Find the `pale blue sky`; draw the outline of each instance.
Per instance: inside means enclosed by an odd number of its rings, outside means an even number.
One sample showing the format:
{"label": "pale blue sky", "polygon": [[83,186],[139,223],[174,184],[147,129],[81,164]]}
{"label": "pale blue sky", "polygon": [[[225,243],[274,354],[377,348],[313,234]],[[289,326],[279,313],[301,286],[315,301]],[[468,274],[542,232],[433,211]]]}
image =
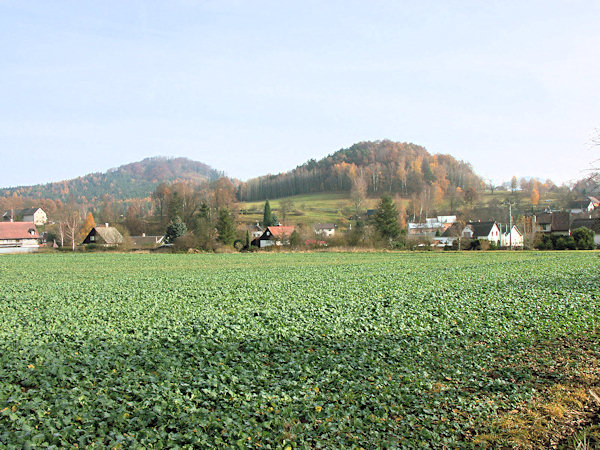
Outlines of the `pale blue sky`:
{"label": "pale blue sky", "polygon": [[184,156],[201,161],[240,179],[288,170],[312,157],[317,159],[361,140],[389,139],[423,144],[431,153],[448,153],[472,163],[477,173],[498,183],[513,176],[549,177],[559,183],[581,177],[600,151],[589,148],[590,133],[600,125],[600,2],[594,1],[266,1],[0,1],[0,158],[3,164],[0,187],[62,180],[157,155]]}

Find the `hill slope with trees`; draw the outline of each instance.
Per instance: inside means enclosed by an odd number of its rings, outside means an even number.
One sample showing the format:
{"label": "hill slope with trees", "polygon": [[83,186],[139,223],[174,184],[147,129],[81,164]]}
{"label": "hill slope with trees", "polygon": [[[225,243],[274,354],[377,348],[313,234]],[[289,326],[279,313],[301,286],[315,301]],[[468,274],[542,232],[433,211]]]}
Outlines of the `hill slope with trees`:
{"label": "hill slope with trees", "polygon": [[205,164],[184,158],[151,157],[138,162],[127,164],[103,173],[93,173],[73,179],[45,184],[0,189],[0,197],[9,197],[14,195],[37,199],[47,199],[65,201],[73,199],[79,203],[96,203],[107,195],[116,200],[121,200],[151,197],[157,185],[163,182],[174,182],[183,181],[200,182],[216,180],[222,174]]}
{"label": "hill slope with trees", "polygon": [[398,194],[404,197],[418,196],[439,197],[450,195],[458,188],[464,191],[470,187],[479,188],[483,181],[474,173],[470,164],[442,154],[431,155],[424,147],[409,143],[385,141],[360,142],[346,149],[342,149],[318,161],[311,160],[285,173],[263,176],[249,180],[239,186],[238,196],[241,201],[254,201],[278,198],[304,194],[326,192],[348,192],[358,188],[369,194],[378,195],[385,193]]}

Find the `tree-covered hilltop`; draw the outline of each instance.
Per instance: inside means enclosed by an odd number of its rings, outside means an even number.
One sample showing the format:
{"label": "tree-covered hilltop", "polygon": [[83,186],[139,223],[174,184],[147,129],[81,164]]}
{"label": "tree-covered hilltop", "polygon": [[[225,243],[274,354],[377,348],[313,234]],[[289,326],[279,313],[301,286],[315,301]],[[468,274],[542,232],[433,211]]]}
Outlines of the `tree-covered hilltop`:
{"label": "tree-covered hilltop", "polygon": [[198,182],[215,180],[220,176],[219,172],[205,164],[184,158],[152,157],[136,162],[120,166],[103,173],[93,173],[70,180],[37,185],[0,189],[0,197],[7,197],[15,194],[19,196],[40,199],[42,198],[65,201],[72,198],[87,203],[94,203],[107,195],[119,200],[150,197],[159,183],[164,182],[187,181]]}
{"label": "tree-covered hilltop", "polygon": [[385,140],[379,141],[357,143],[346,149],[342,149],[318,161],[312,159],[290,171],[275,175],[267,175],[252,179],[239,185],[239,200],[252,201],[321,192],[349,192],[358,179],[370,194],[395,193],[405,196],[420,195],[428,189],[432,195],[444,196],[457,188],[464,190],[470,187],[478,188],[481,184],[481,179],[474,173],[470,164],[460,161],[449,155],[436,154],[432,155],[423,147],[415,144],[395,142]]}

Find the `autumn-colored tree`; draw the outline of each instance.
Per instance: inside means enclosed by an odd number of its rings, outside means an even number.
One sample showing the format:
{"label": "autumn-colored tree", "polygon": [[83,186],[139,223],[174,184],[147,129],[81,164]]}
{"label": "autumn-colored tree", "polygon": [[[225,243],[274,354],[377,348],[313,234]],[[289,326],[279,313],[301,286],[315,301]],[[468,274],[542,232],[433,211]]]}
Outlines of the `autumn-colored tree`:
{"label": "autumn-colored tree", "polygon": [[531,193],[531,201],[532,205],[538,205],[540,197],[539,193],[537,188],[533,188],[532,192]]}
{"label": "autumn-colored tree", "polygon": [[214,193],[214,208],[217,209],[227,208],[229,209],[232,207],[236,200],[235,194],[236,190],[234,186],[228,178],[222,177],[217,180],[210,185]]}
{"label": "autumn-colored tree", "polygon": [[79,231],[78,236],[78,242],[82,242],[93,228],[97,226],[94,220],[93,216],[91,212],[88,212],[88,213],[84,222]]}

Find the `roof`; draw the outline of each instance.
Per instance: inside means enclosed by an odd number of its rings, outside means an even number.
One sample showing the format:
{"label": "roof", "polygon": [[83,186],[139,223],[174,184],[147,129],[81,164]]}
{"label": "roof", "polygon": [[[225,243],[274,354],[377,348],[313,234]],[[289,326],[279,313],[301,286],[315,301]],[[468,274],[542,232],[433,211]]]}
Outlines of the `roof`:
{"label": "roof", "polygon": [[556,232],[569,231],[570,227],[570,212],[552,212],[552,222],[551,231]]}
{"label": "roof", "polygon": [[337,225],[333,223],[326,223],[322,224],[316,224],[314,227],[315,230],[334,229],[338,226]]}
{"label": "roof", "polygon": [[276,238],[280,238],[284,236],[285,236],[289,237],[294,230],[294,226],[271,226],[266,228],[269,233],[270,231],[270,235]]}
{"label": "roof", "polygon": [[552,223],[552,214],[550,213],[541,213],[536,216],[536,222],[539,224],[547,225]]}
{"label": "roof", "polygon": [[459,237],[461,236],[462,228],[459,223],[455,222],[455,223],[451,225],[448,229],[446,229],[442,235],[442,237]]}
{"label": "roof", "polygon": [[568,207],[570,209],[587,209],[592,202],[591,200],[586,198],[587,199],[582,199],[576,200],[569,202]]}
{"label": "roof", "polygon": [[600,218],[591,218],[587,219],[574,219],[571,225],[571,231],[581,227],[584,227],[594,231],[595,234],[600,234]]}
{"label": "roof", "polygon": [[94,228],[97,234],[104,240],[106,244],[119,244],[123,242],[123,237],[119,231],[114,227],[99,226]]}
{"label": "roof", "polygon": [[38,238],[40,237],[35,226],[34,222],[0,222],[0,239],[27,239]]}
{"label": "roof", "polygon": [[154,246],[160,244],[163,240],[165,236],[131,236],[131,239],[133,246],[140,247],[149,247]]}
{"label": "roof", "polygon": [[37,207],[30,207],[32,208],[27,208],[20,210],[20,214],[24,216],[27,215],[32,215],[41,208]]}
{"label": "roof", "polygon": [[482,222],[471,222],[467,223],[467,226],[471,227],[474,233],[474,236],[487,236],[490,234],[491,230],[496,223],[495,221],[486,221]]}

